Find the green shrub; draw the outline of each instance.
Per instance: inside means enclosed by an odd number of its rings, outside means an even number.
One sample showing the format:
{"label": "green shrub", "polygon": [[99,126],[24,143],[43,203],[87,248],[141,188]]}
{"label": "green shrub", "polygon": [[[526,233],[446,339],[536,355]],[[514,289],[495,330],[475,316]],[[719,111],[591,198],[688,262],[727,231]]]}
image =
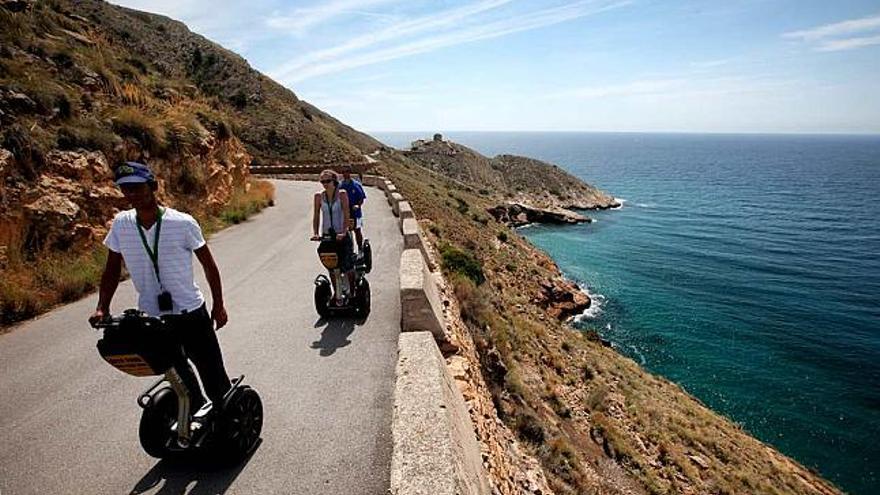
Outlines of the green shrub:
{"label": "green shrub", "polygon": [[539,445],[544,443],[546,436],[543,428],[537,418],[528,413],[525,413],[517,416],[515,426],[516,430],[522,438],[528,441]]}
{"label": "green shrub", "polygon": [[459,274],[469,279],[478,285],[482,284],[485,280],[485,278],[482,267],[479,261],[470,253],[449,245],[441,247],[442,267],[448,272],[454,274]]}
{"label": "green shrub", "polygon": [[19,170],[26,179],[33,180],[38,176],[40,171],[45,164],[45,154],[42,147],[31,135],[26,129],[18,125],[13,125],[4,132],[2,138],[2,147],[13,153]]}
{"label": "green shrub", "polygon": [[5,278],[0,280],[0,325],[5,325],[24,320],[32,317],[39,313],[42,309],[42,304],[38,294],[24,289],[15,283],[10,282]]}
{"label": "green shrub", "polygon": [[472,218],[474,221],[483,225],[487,225],[489,221],[488,217],[482,216],[476,213],[474,213],[473,215],[472,213]]}
{"label": "green shrub", "polygon": [[187,162],[183,162],[178,171],[175,183],[176,189],[182,193],[188,195],[194,194],[203,190],[206,180],[204,168],[198,164]]}
{"label": "green shrub", "polygon": [[80,148],[88,150],[105,152],[105,154],[110,152],[119,140],[119,137],[109,130],[94,124],[79,121],[72,124],[61,127],[57,132],[57,147],[64,150],[74,150]]}
{"label": "green shrub", "polygon": [[127,107],[118,111],[112,120],[113,130],[122,137],[127,137],[135,139],[146,149],[155,155],[161,155],[167,147],[166,136],[166,132],[161,122],[136,108]]}
{"label": "green shrub", "polygon": [[487,323],[490,317],[490,307],[488,303],[489,298],[485,292],[481,287],[477,287],[471,279],[461,274],[455,274],[451,279],[455,295],[459,303],[460,312],[463,319],[480,327],[484,327]]}
{"label": "green shrub", "polygon": [[507,232],[503,231],[498,231],[497,236],[498,240],[505,243],[508,241],[508,236]]}

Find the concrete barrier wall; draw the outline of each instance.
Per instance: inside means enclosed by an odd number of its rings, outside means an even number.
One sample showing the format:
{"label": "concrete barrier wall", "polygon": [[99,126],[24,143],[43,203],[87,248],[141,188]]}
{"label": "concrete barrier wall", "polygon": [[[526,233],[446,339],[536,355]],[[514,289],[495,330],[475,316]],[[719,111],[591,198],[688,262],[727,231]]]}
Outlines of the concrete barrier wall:
{"label": "concrete barrier wall", "polygon": [[392,195],[396,193],[397,193],[397,189],[395,185],[392,183],[388,183],[385,190],[386,194],[386,198],[388,199],[389,203],[390,205],[392,201]]}
{"label": "concrete barrier wall", "polygon": [[438,281],[439,273],[433,273],[427,245],[411,206],[389,181],[385,181],[385,192],[393,211],[399,218],[404,244],[400,265],[401,328],[394,400],[394,413],[392,427],[393,444],[390,494],[395,495],[488,495],[491,491],[483,465],[480,449],[465,401],[450,375],[438,345],[449,343]]}
{"label": "concrete barrier wall", "polygon": [[401,231],[404,241],[404,249],[418,249],[424,258],[422,239],[420,235],[420,231],[418,223],[413,217],[407,218],[401,220]]}
{"label": "concrete barrier wall", "polygon": [[411,206],[408,201],[403,200],[398,203],[398,210],[399,224],[402,233],[404,220],[409,218],[414,219],[414,214]]}
{"label": "concrete barrier wall", "polygon": [[392,426],[393,443],[390,492],[394,495],[469,495],[488,494],[490,490],[483,468],[479,445],[463,398],[447,369],[446,364],[429,332],[401,333],[399,345]]}
{"label": "concrete barrier wall", "polygon": [[401,332],[422,331],[429,331],[439,343],[448,341],[439,293],[432,273],[428,270],[421,253],[418,249],[405,249],[401,255],[400,270],[401,326]]}
{"label": "concrete barrier wall", "polygon": [[374,175],[364,175],[363,177],[362,184],[365,186],[376,187],[384,191],[386,178]]}
{"label": "concrete barrier wall", "polygon": [[393,192],[391,195],[391,203],[392,211],[395,216],[400,216],[399,208],[399,204],[404,201],[403,196],[397,192]]}

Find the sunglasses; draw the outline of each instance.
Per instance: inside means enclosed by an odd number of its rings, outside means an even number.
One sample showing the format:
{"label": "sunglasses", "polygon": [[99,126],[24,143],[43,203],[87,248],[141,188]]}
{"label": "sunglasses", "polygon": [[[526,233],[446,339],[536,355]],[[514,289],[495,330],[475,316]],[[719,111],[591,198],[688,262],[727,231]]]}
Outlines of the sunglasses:
{"label": "sunglasses", "polygon": [[321,182],[319,183],[326,184],[332,183],[335,181],[331,179],[323,179],[319,181]]}

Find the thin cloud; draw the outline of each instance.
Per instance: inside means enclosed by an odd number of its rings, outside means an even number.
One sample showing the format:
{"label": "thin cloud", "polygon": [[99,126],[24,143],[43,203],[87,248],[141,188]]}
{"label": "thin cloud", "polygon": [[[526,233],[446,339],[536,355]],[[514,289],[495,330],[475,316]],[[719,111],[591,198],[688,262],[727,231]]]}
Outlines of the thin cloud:
{"label": "thin cloud", "polygon": [[270,76],[276,79],[285,79],[304,67],[323,61],[328,60],[381,43],[438,29],[455,24],[470,17],[499,7],[508,4],[512,0],[485,0],[466,6],[447,10],[434,14],[402,22],[388,27],[380,31],[356,37],[343,44],[330,48],[310,53],[298,59],[289,62],[270,71]]}
{"label": "thin cloud", "polygon": [[287,15],[276,14],[266,20],[266,24],[273,28],[290,30],[296,34],[304,34],[311,28],[317,25],[325,23],[343,15],[362,14],[362,9],[373,7],[385,4],[398,2],[401,0],[337,0],[321,4],[306,8],[297,8]]}
{"label": "thin cloud", "polygon": [[[796,40],[813,44],[815,50],[825,52],[847,50],[880,44],[880,33],[876,32],[880,27],[880,14],[866,17],[828,24],[809,29],[783,33],[782,38]],[[853,36],[869,32],[867,36]]]}
{"label": "thin cloud", "polygon": [[816,41],[824,38],[833,37],[838,37],[875,29],[880,27],[880,15],[866,17],[819,26],[814,28],[785,33],[781,36],[791,39],[800,39],[806,41]]}
{"label": "thin cloud", "polygon": [[832,40],[824,41],[816,50],[826,52],[835,51],[839,51],[865,47],[880,44],[880,35],[874,36],[860,37],[837,40]]}
{"label": "thin cloud", "polygon": [[300,66],[300,70],[285,77],[281,74],[280,80],[285,83],[292,83],[318,76],[433,51],[443,48],[477,41],[495,38],[557,24],[629,5],[632,1],[602,2],[585,0],[563,6],[535,11],[513,18],[490,22],[430,37],[375,51],[320,63]]}

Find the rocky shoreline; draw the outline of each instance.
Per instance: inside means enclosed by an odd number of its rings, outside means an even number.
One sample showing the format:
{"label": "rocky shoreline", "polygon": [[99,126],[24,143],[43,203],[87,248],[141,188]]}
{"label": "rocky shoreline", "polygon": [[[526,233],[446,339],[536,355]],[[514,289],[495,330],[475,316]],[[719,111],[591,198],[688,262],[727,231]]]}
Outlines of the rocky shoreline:
{"label": "rocky shoreline", "polygon": [[571,224],[586,223],[593,222],[591,218],[585,216],[566,209],[558,208],[540,208],[521,203],[506,203],[494,207],[487,210],[493,217],[497,221],[508,225],[515,228],[533,223],[556,224]]}

